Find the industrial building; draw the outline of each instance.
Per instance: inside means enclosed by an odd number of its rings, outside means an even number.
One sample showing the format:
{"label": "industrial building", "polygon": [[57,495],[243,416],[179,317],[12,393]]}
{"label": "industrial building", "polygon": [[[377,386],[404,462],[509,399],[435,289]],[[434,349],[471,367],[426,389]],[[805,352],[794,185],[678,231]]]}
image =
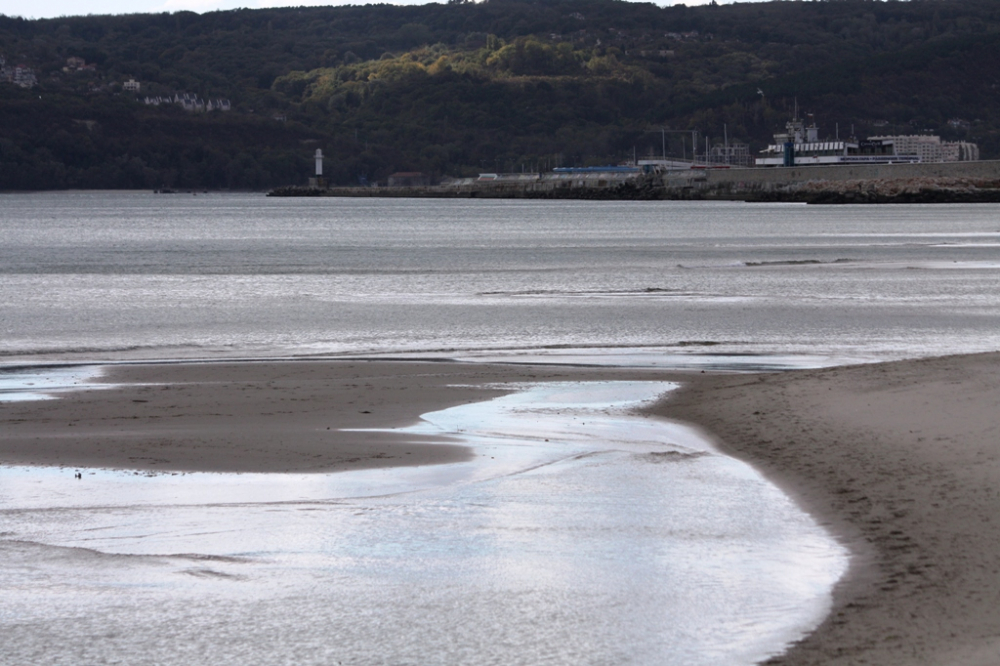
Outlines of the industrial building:
{"label": "industrial building", "polygon": [[967,142],[945,142],[938,136],[875,136],[865,140],[849,139],[819,140],[819,128],[811,118],[808,125],[796,116],[787,123],[785,132],[774,134],[774,143],[768,146],[755,161],[756,166],[769,167],[790,166],[920,163],[975,161],[979,159],[979,151],[976,144]]}

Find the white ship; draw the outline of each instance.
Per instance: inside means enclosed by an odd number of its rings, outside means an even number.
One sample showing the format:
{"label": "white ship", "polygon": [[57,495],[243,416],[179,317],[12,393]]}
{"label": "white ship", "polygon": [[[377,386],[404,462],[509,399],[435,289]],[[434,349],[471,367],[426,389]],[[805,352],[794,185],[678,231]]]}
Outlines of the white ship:
{"label": "white ship", "polygon": [[914,154],[897,154],[894,138],[888,137],[860,141],[855,139],[847,140],[819,141],[819,129],[811,118],[808,126],[797,116],[787,123],[785,132],[773,135],[775,143],[768,146],[755,161],[756,166],[795,166],[841,164],[874,164],[915,163],[921,161],[920,155]]}

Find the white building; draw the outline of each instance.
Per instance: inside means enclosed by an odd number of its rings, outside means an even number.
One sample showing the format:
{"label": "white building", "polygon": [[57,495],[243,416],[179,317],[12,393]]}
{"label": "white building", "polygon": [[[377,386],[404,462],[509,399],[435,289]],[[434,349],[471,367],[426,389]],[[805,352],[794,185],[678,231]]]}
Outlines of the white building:
{"label": "white building", "polygon": [[220,98],[206,101],[190,93],[176,93],[172,96],[160,97],[148,97],[143,98],[143,102],[147,105],[178,104],[185,110],[191,112],[201,112],[217,110],[226,112],[232,109],[230,100]]}
{"label": "white building", "polygon": [[920,162],[920,157],[897,144],[892,137],[876,137],[866,140],[820,140],[818,127],[813,121],[808,126],[797,116],[786,124],[786,132],[774,134],[775,143],[768,146],[755,161],[756,166],[773,167],[842,164],[883,164]]}
{"label": "white building", "polygon": [[17,85],[23,88],[30,88],[37,85],[37,79],[33,70],[23,65],[19,65],[13,69],[12,82]]}
{"label": "white building", "polygon": [[205,110],[205,102],[196,96],[196,95],[188,93],[180,93],[174,95],[173,102],[182,106],[183,110],[191,112]]}
{"label": "white building", "polygon": [[139,93],[141,86],[140,82],[131,79],[123,84],[123,89],[127,91]]}
{"label": "white building", "polygon": [[979,160],[979,149],[975,143],[965,142],[952,142],[942,141],[939,136],[923,135],[905,135],[901,136],[883,136],[871,137],[871,140],[891,141],[895,144],[897,153],[911,153],[919,156],[921,162],[941,162],[974,161]]}

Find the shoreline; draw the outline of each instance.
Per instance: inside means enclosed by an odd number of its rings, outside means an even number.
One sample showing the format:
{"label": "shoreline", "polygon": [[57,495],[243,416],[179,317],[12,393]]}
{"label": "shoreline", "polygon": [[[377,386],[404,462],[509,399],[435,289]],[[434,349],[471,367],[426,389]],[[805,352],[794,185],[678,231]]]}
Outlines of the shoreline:
{"label": "shoreline", "polygon": [[[464,393],[450,393],[452,404],[456,395],[478,403],[467,391],[516,392],[513,403],[491,410],[489,405],[473,404],[464,417],[456,417],[455,410],[449,415],[426,415],[430,424],[442,423],[447,432],[470,433],[470,443],[476,448],[478,463],[460,466],[460,476],[450,469],[414,468],[410,483],[430,483],[436,489],[441,479],[478,479],[486,483],[467,484],[462,481],[446,489],[446,500],[433,497],[414,499],[421,508],[417,511],[406,497],[407,471],[397,469],[391,474],[364,474],[340,476],[340,486],[332,475],[301,476],[292,483],[279,474],[270,477],[232,478],[205,476],[192,479],[165,479],[166,483],[139,481],[139,486],[154,502],[133,498],[128,490],[131,474],[117,487],[121,475],[99,473],[93,484],[63,481],[73,470],[52,468],[44,475],[25,474],[22,480],[15,473],[7,490],[16,492],[11,499],[24,497],[31,510],[56,515],[56,520],[66,521],[59,513],[63,504],[75,501],[75,522],[88,524],[83,534],[61,539],[62,545],[92,547],[94,553],[121,552],[132,556],[134,547],[115,547],[115,539],[138,539],[139,550],[158,553],[215,553],[223,559],[243,551],[257,553],[262,549],[236,537],[237,546],[230,546],[229,524],[215,526],[210,519],[229,521],[239,515],[239,523],[253,526],[254,539],[270,533],[257,518],[243,520],[245,509],[238,501],[243,499],[256,507],[256,514],[276,514],[268,520],[286,521],[298,515],[308,525],[333,525],[336,538],[346,537],[348,524],[338,525],[335,514],[368,515],[359,521],[362,538],[357,547],[379,551],[372,541],[373,535],[383,542],[409,544],[414,541],[407,530],[423,533],[426,525],[441,524],[435,517],[428,523],[423,516],[441,516],[446,525],[458,520],[461,527],[458,548],[442,559],[448,568],[454,556],[467,554],[461,544],[467,542],[470,527],[477,545],[487,524],[495,520],[499,532],[497,554],[486,557],[490,568],[509,569],[505,553],[512,550],[513,563],[525,562],[522,547],[539,549],[532,560],[540,571],[552,571],[557,577],[554,591],[548,582],[533,576],[516,584],[514,592],[503,595],[517,607],[519,601],[518,591],[525,585],[533,594],[545,592],[554,615],[564,612],[577,619],[570,623],[572,633],[602,631],[610,636],[603,644],[610,655],[620,655],[625,646],[649,644],[649,650],[635,651],[641,664],[675,642],[677,635],[685,636],[684,622],[664,621],[664,607],[683,616],[695,608],[703,608],[710,618],[715,605],[720,612],[716,631],[698,635],[722,650],[735,650],[734,645],[744,645],[748,653],[736,650],[732,654],[747,656],[740,663],[751,663],[783,648],[786,642],[812,627],[826,612],[826,592],[843,567],[842,553],[804,515],[793,507],[777,490],[741,464],[714,456],[695,477],[712,477],[720,468],[741,470],[729,478],[735,482],[715,486],[711,492],[696,496],[704,514],[692,505],[689,511],[676,511],[677,506],[691,501],[691,495],[682,490],[686,481],[669,468],[690,465],[684,459],[700,457],[703,453],[683,453],[693,445],[682,434],[660,441],[665,423],[655,419],[648,420],[625,415],[626,405],[635,405],[634,399],[651,400],[671,386],[651,384],[618,388],[613,384],[597,384],[594,408],[583,407],[591,401],[590,387],[573,381],[651,379],[663,371],[517,366],[511,367],[440,364],[352,363],[318,364],[311,368],[298,364],[246,364],[206,367],[183,366],[130,368],[115,372],[103,379],[110,386],[126,379],[136,383],[132,386],[68,394],[65,400],[37,401],[35,406],[50,406],[56,403],[85,402],[74,409],[85,410],[88,402],[75,400],[83,396],[93,397],[92,408],[100,402],[120,404],[119,413],[83,414],[76,427],[108,431],[112,424],[100,422],[130,414],[142,416],[139,410],[156,409],[160,418],[175,412],[183,415],[170,417],[198,423],[217,416],[223,407],[240,401],[245,407],[275,402],[274,395],[283,396],[281,408],[288,407],[298,416],[312,412],[313,403],[306,400],[309,394],[323,388],[329,398],[332,374],[341,382],[363,373],[361,392],[352,384],[350,393],[365,395],[367,402],[356,405],[349,418],[362,422],[370,416],[407,422],[414,411],[411,391],[417,382],[424,383],[416,400],[424,400],[426,392],[456,389]],[[718,557],[718,566],[706,569],[710,576],[731,561],[747,557],[747,549],[772,555],[763,557],[764,566],[752,566],[742,571],[736,579],[745,581],[747,594],[739,594],[732,602],[743,603],[761,593],[772,602],[736,607],[725,601],[724,590],[736,580],[724,573],[717,593],[701,595],[702,580],[689,574],[703,558],[682,555],[679,547],[674,567],[660,556],[664,542],[671,543],[673,535],[700,535],[706,521],[714,525],[706,538],[698,539],[705,558]],[[765,538],[755,545],[745,543],[740,524],[757,524],[758,516],[746,507],[757,506],[760,500],[775,501],[781,509],[769,521],[776,533],[784,533],[784,517],[807,528],[807,537],[785,535],[779,544]],[[814,584],[823,581],[822,587],[786,589],[783,579],[788,550],[785,545],[812,561],[811,539],[819,539],[826,552],[837,552],[837,567],[833,572],[823,559],[804,569]],[[131,505],[148,507],[138,520],[130,508],[127,512],[135,525],[141,525],[136,536],[131,525],[121,534],[116,533],[117,515],[109,521],[98,515],[96,521],[102,532],[94,536],[90,513],[104,514],[119,496]],[[763,611],[772,639],[761,646],[762,638],[746,627],[745,614],[736,609]],[[752,498],[742,505],[743,519],[734,521],[729,511],[717,517],[718,509],[712,501],[718,496]],[[186,533],[217,535],[215,551],[183,541]],[[647,632],[642,622],[616,622],[619,615],[611,609],[628,609],[637,617],[653,618]],[[406,526],[400,537],[397,532],[371,531],[377,522],[399,520]],[[274,392],[268,397],[248,403],[231,397],[246,392],[266,392],[269,387]],[[603,584],[612,592],[608,605],[593,602]],[[533,451],[527,442],[540,441],[553,435],[556,445],[540,445],[541,453]],[[563,466],[552,473],[530,474],[539,464]],[[581,623],[573,608],[589,606],[593,615]],[[465,584],[463,597],[480,596],[478,584]],[[575,562],[574,579],[562,580],[567,560]],[[742,484],[749,474],[760,494],[747,493]],[[227,494],[224,499],[211,496],[213,484],[225,486]],[[399,559],[397,547],[391,544],[387,551],[373,556]],[[535,398],[521,399],[529,385],[542,388]],[[684,588],[691,605],[676,605],[677,594]],[[58,524],[50,538],[41,538],[39,543],[60,542]],[[242,483],[240,496],[230,497],[229,483]],[[581,502],[580,491],[589,487],[596,495]],[[154,522],[157,535],[164,535],[162,543],[149,533],[148,523]],[[466,381],[502,380],[471,388]],[[393,463],[376,454],[372,462],[380,466]],[[272,478],[284,495],[268,493]],[[179,405],[178,392],[197,393]],[[661,581],[660,586],[636,583],[651,577]],[[697,613],[689,618],[693,626],[704,623]],[[390,454],[409,453],[401,447],[390,446]],[[554,540],[548,537],[545,520],[554,527]],[[419,563],[426,559],[418,548],[412,558]],[[675,575],[679,576],[676,586],[661,584]],[[195,396],[201,399],[197,415],[188,412],[195,406]],[[280,414],[276,418],[287,425],[296,421]],[[381,401],[374,395],[383,391],[394,394]],[[436,531],[430,548],[441,549]],[[717,530],[722,530],[726,544],[716,542]],[[461,526],[465,512],[471,516],[471,525]],[[504,426],[507,412],[517,413],[509,424]],[[550,380],[558,384],[547,401]],[[509,445],[503,443],[507,432],[515,434]],[[239,457],[249,452],[240,446],[233,456]],[[545,649],[570,644],[561,639]],[[479,577],[481,563],[472,565],[472,571]],[[637,614],[633,606],[648,606],[648,610]],[[21,533],[33,533],[23,529],[8,534],[19,538]],[[583,655],[591,654],[585,644],[577,651]],[[516,532],[512,542],[503,537],[509,531]],[[180,518],[169,508],[178,502]],[[469,467],[478,467],[481,474],[468,474]],[[163,396],[135,398],[150,395],[150,391],[161,392]],[[491,634],[488,627],[482,638],[489,643]],[[660,447],[672,450],[660,459]],[[662,484],[665,478],[675,480],[668,488]],[[384,452],[384,440],[373,451]],[[145,415],[146,421],[155,425],[158,420]],[[650,598],[645,594],[654,588],[659,591]],[[732,636],[718,628],[732,627]],[[761,579],[773,581],[773,585],[762,585]],[[650,541],[651,532],[663,537]],[[678,442],[680,452],[674,451],[672,442]],[[51,432],[54,423],[41,426]],[[229,506],[241,506],[235,515]],[[608,467],[628,475],[624,476],[609,471]],[[378,641],[373,641],[376,654],[380,649]],[[387,488],[380,487],[380,481],[392,484]],[[540,514],[529,507],[544,507]],[[343,557],[348,558],[353,552],[349,547]],[[436,585],[440,577],[435,575],[430,582]],[[696,486],[705,482],[688,478]],[[454,604],[454,608],[467,608],[467,604]],[[526,500],[540,495],[541,502]],[[569,552],[579,550],[580,554],[570,557]],[[788,615],[775,609],[788,608]],[[218,393],[230,398],[220,401]],[[309,495],[311,487],[320,494]],[[468,558],[475,563],[481,555]],[[494,505],[498,510],[482,511]],[[608,435],[595,440],[594,434]],[[251,575],[244,566],[243,576]],[[385,505],[387,512],[375,509]],[[621,441],[621,446],[607,443]],[[378,636],[378,626],[371,630]],[[288,498],[295,501],[286,507]],[[200,460],[202,470],[206,460]]]}
{"label": "shoreline", "polygon": [[833,608],[823,623],[782,655],[763,662],[770,665],[843,664],[893,665],[926,664],[986,665],[1000,662],[1000,490],[1000,352],[750,376],[699,376],[645,412],[697,424],[724,452],[750,463],[795,500],[852,551],[851,569],[833,590]]}
{"label": "shoreline", "polygon": [[794,500],[852,552],[849,571],[833,590],[833,607],[821,626],[766,664],[988,664],[1000,657],[1000,483],[1000,352],[761,374],[713,374],[658,369],[404,361],[219,362],[105,366],[107,374],[98,382],[117,386],[61,394],[57,400],[2,403],[6,425],[0,436],[0,464],[123,468],[153,471],[262,472],[321,472],[458,462],[469,458],[470,450],[441,438],[395,437],[389,432],[342,431],[346,428],[399,428],[415,423],[423,413],[506,394],[529,382],[630,380],[675,381],[683,385],[659,402],[637,411],[694,425],[724,453],[750,463]]}
{"label": "shoreline", "polygon": [[499,189],[484,187],[476,189],[457,189],[444,186],[363,188],[359,187],[333,187],[324,189],[294,186],[279,187],[267,192],[266,196],[281,198],[388,198],[469,199],[627,201],[729,201],[751,203],[803,203],[813,205],[920,204],[977,204],[1000,203],[1000,190],[995,187],[981,187],[966,181],[942,183],[898,181],[874,179],[860,180],[846,182],[812,181],[791,184],[775,189],[744,189],[728,183],[696,189],[691,186],[655,186],[646,181],[627,182],[611,187],[586,187],[564,188],[537,191],[513,188]]}
{"label": "shoreline", "polygon": [[469,459],[472,450],[443,438],[363,430],[367,428],[394,429],[416,424],[422,414],[469,402],[483,401],[516,390],[520,384],[550,381],[676,380],[692,372],[645,369],[441,362],[362,360],[162,363],[101,366],[106,374],[93,383],[95,388],[57,392],[57,399],[0,402],[6,426],[0,434],[0,465],[86,467],[162,472],[268,472],[325,473],[349,470],[452,463]]}

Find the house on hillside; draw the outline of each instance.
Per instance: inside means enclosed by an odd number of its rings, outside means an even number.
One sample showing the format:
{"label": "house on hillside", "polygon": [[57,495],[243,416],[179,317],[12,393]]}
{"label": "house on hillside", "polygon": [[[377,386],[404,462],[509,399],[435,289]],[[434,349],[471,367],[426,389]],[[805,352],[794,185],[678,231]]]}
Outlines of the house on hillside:
{"label": "house on hillside", "polygon": [[192,112],[205,110],[205,105],[204,101],[193,94],[187,93],[174,94],[173,102],[180,105],[186,111]]}
{"label": "house on hillside", "polygon": [[23,88],[30,88],[37,85],[37,78],[33,70],[25,65],[20,65],[15,67],[13,71],[12,82],[17,85]]}
{"label": "house on hillside", "polygon": [[0,82],[6,82],[15,84],[23,88],[31,88],[38,84],[37,78],[33,70],[25,65],[19,65],[11,68],[7,66],[5,58],[0,54]]}

